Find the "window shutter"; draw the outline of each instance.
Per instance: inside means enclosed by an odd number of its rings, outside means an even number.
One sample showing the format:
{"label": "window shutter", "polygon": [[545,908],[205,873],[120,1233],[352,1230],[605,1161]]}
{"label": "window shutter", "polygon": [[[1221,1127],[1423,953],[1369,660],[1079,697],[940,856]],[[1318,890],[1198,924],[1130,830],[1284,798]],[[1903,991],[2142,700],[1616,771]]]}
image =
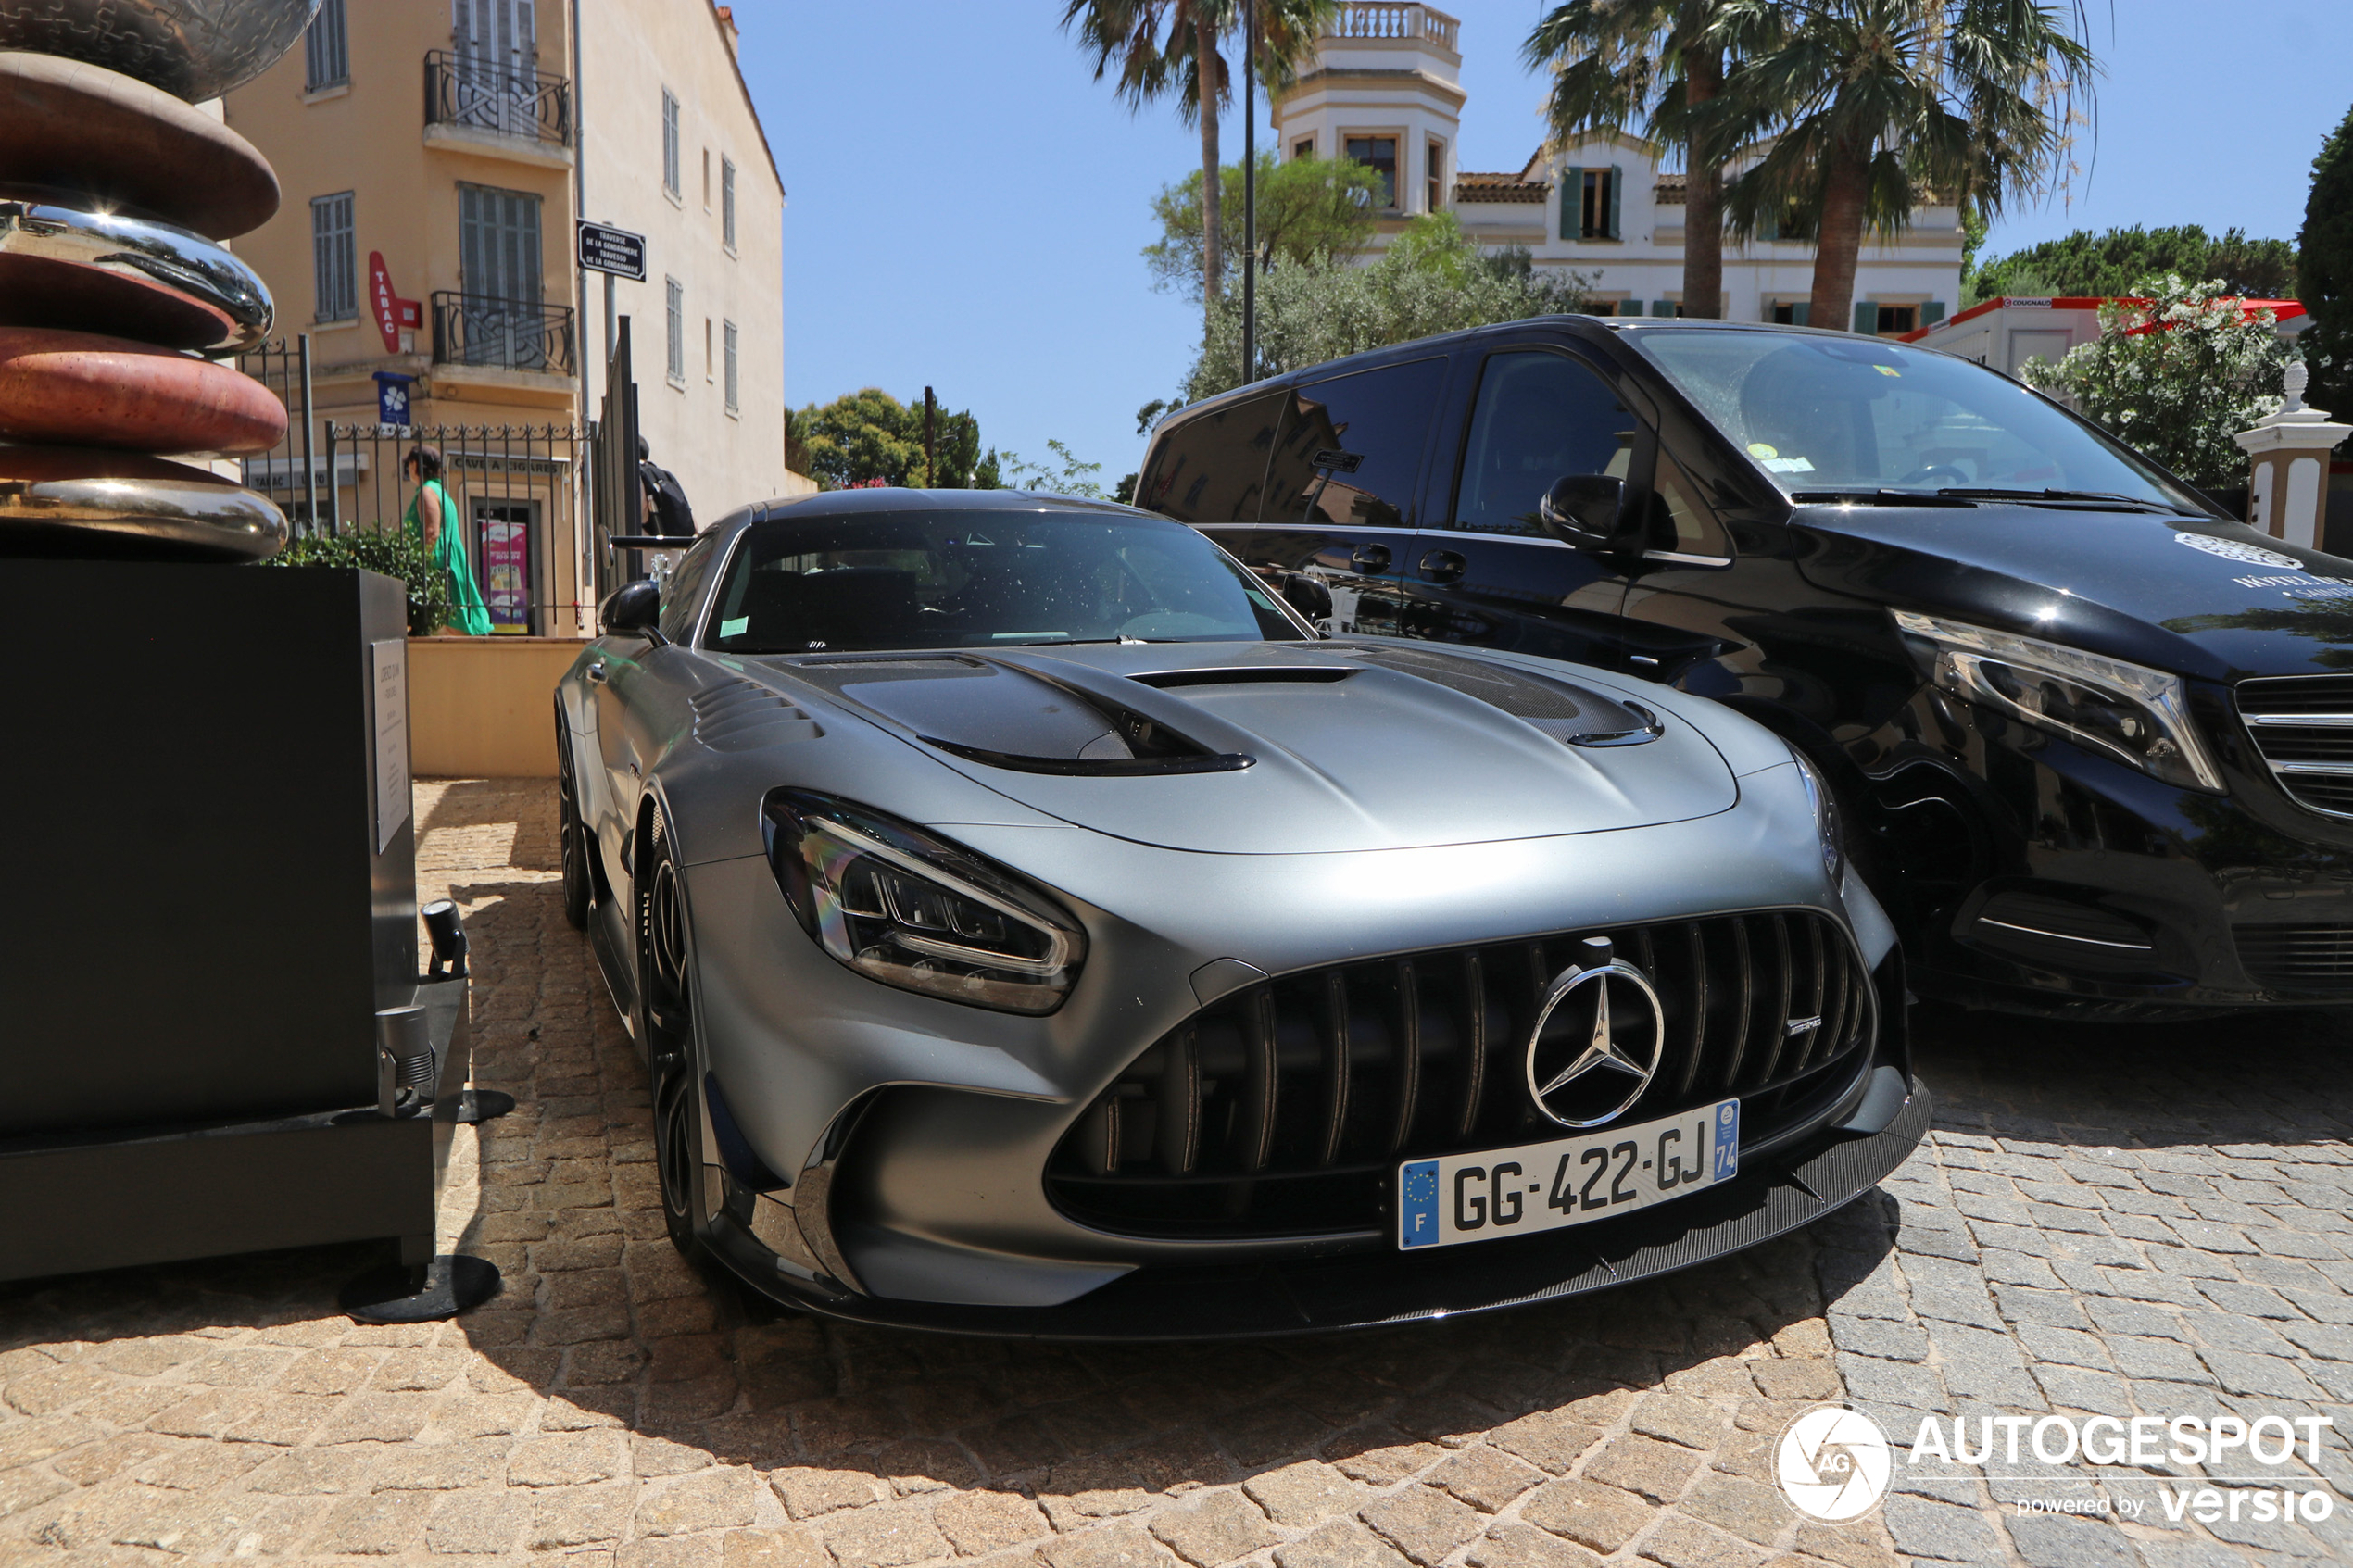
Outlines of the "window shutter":
{"label": "window shutter", "polygon": [[1579,167],[1565,167],[1562,171],[1559,186],[1560,201],[1559,237],[1565,240],[1581,239],[1581,212],[1584,170]]}
{"label": "window shutter", "polygon": [[1655,317],[1672,319],[1678,314],[1674,302],[1664,300],[1657,300],[1653,303],[1650,313]]}
{"label": "window shutter", "polygon": [[1922,326],[1931,326],[1941,322],[1946,318],[1946,304],[1941,301],[1931,301],[1922,306],[1919,319]]}
{"label": "window shutter", "polygon": [[1857,333],[1875,335],[1877,331],[1878,313],[1876,304],[1869,301],[1858,301],[1854,307],[1854,320],[1853,331]]}
{"label": "window shutter", "polygon": [[1622,166],[1614,164],[1610,167],[1607,215],[1607,236],[1613,240],[1622,239],[1620,220],[1621,195],[1624,182]]}
{"label": "window shutter", "polygon": [[1810,325],[1810,301],[1801,301],[1793,305],[1793,324],[1802,326]]}
{"label": "window shutter", "polygon": [[1761,218],[1756,232],[1756,239],[1765,242],[1779,241],[1779,212],[1776,208],[1768,210]]}

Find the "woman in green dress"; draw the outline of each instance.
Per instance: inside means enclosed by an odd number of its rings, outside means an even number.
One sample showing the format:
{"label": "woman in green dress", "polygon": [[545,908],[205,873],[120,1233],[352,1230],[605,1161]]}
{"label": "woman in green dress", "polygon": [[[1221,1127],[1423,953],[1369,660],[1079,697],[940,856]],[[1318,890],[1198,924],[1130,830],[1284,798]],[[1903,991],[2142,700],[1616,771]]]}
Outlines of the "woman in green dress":
{"label": "woman in green dress", "polygon": [[463,635],[487,635],[494,628],[470,565],[458,509],[443,483],[444,459],[436,446],[422,444],[411,447],[403,463],[409,480],[419,487],[405,514],[404,525],[410,537],[422,539],[445,574],[448,605],[447,631]]}

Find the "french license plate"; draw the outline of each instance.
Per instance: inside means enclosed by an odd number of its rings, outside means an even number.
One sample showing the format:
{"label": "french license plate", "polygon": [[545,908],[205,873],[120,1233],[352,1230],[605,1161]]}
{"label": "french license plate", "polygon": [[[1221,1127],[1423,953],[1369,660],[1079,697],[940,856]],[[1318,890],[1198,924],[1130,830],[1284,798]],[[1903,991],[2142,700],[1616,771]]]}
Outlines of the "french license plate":
{"label": "french license plate", "polygon": [[1399,1169],[1400,1247],[1407,1250],[1554,1230],[1633,1210],[1728,1180],[1738,1172],[1740,1101],[1732,1098],[1648,1123],[1543,1143],[1405,1162]]}

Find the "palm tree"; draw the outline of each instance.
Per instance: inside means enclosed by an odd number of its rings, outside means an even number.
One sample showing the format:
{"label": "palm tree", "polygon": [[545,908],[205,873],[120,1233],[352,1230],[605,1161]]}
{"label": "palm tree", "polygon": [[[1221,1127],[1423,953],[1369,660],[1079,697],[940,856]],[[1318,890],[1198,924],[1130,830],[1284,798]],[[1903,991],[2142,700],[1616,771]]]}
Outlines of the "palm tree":
{"label": "palm tree", "polygon": [[1712,319],[1719,315],[1721,299],[1723,157],[1711,132],[1715,102],[1725,83],[1723,44],[1711,33],[1719,7],[1715,0],[1568,0],[1541,19],[1523,48],[1530,68],[1554,67],[1554,76],[1545,110],[1554,136],[1562,142],[1592,131],[1617,132],[1639,122],[1645,136],[1684,146],[1687,167],[1683,290],[1685,314]]}
{"label": "palm tree", "polygon": [[1712,33],[1742,62],[1714,128],[1726,147],[1771,138],[1764,156],[1729,185],[1726,198],[1733,233],[1745,237],[1791,209],[1807,217],[1818,244],[1809,315],[1817,326],[1847,322],[1864,230],[1899,231],[1924,199],[1948,200],[1992,217],[2008,197],[2039,193],[2065,156],[2078,95],[2088,105],[2092,57],[2082,41],[2082,0],[2072,0],[2072,18],[2033,0],[1720,0]]}
{"label": "palm tree", "polygon": [[[1223,282],[1219,135],[1219,110],[1232,97],[1232,78],[1218,46],[1220,38],[1239,26],[1241,0],[1067,0],[1063,27],[1076,30],[1082,47],[1093,54],[1096,78],[1116,72],[1116,92],[1134,110],[1172,93],[1187,123],[1199,123],[1202,149],[1203,286],[1205,311],[1213,310]],[[1255,0],[1252,18],[1262,82],[1277,90],[1295,79],[1296,66],[1338,13],[1340,0]]]}

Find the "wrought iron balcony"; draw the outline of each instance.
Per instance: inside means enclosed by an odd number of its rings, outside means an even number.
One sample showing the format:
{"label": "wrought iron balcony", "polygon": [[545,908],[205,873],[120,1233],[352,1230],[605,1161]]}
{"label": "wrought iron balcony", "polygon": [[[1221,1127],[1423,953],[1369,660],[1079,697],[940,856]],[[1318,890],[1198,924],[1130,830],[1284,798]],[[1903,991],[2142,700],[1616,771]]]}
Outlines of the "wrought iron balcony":
{"label": "wrought iron balcony", "polygon": [[572,102],[569,80],[512,65],[458,56],[444,50],[429,51],[425,64],[425,123],[455,125],[556,146],[570,146],[572,132]]}
{"label": "wrought iron balcony", "polygon": [[569,307],[449,291],[436,291],[432,295],[434,343],[433,357],[435,363],[499,368],[566,375],[576,373],[573,312]]}

